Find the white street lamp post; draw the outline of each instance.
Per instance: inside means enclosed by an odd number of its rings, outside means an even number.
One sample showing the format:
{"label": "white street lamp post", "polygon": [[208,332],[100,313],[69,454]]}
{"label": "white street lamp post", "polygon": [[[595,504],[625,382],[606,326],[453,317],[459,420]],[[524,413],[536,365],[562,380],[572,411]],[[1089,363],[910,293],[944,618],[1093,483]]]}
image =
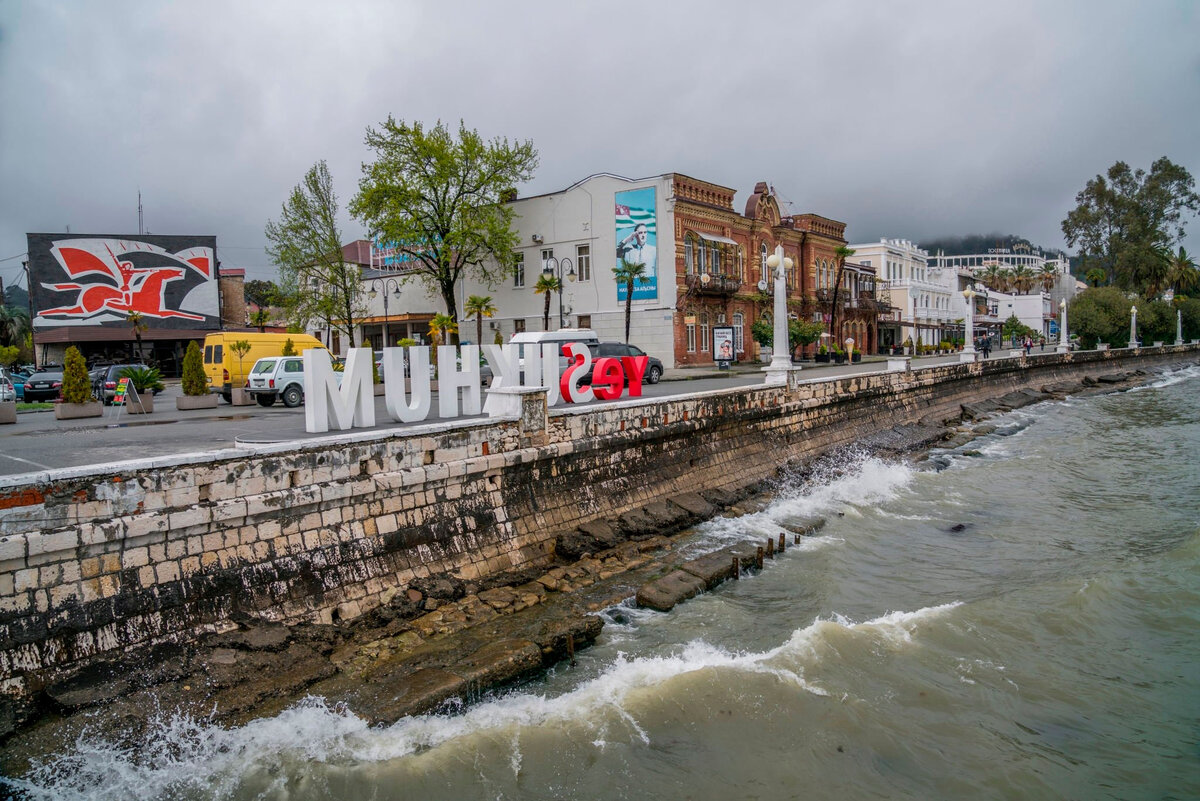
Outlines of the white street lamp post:
{"label": "white street lamp post", "polygon": [[1137,336],[1136,332],[1137,314],[1137,310],[1136,306],[1131,306],[1131,319],[1130,338],[1128,346],[1131,350],[1137,348]]}
{"label": "white street lamp post", "polygon": [[974,315],[974,299],[977,293],[969,286],[961,292],[966,302],[964,350],[959,355],[960,362],[965,363],[975,362],[977,357],[974,345],[973,319]]}
{"label": "white street lamp post", "polygon": [[1056,349],[1057,352],[1064,353],[1069,352],[1069,337],[1066,299],[1065,298],[1060,301],[1060,328],[1059,343]]}
{"label": "white street lamp post", "polygon": [[767,266],[772,269],[774,276],[774,301],[773,308],[774,318],[772,360],[765,370],[766,376],[765,383],[769,385],[786,384],[789,371],[793,369],[791,363],[788,333],[788,323],[786,303],[786,272],[793,267],[792,259],[783,256],[783,246],[777,246],[774,253],[767,259]]}
{"label": "white street lamp post", "polygon": [[1177,310],[1177,333],[1175,343],[1175,345],[1183,345],[1182,333],[1181,310]]}

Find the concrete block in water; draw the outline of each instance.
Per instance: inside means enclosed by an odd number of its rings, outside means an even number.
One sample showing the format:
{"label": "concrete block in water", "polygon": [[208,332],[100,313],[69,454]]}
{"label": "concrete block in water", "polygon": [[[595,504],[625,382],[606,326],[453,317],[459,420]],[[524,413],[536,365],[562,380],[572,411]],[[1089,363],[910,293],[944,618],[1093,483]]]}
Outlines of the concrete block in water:
{"label": "concrete block in water", "polygon": [[693,597],[706,588],[705,581],[687,572],[677,570],[640,588],[637,593],[636,599],[639,606],[663,612],[670,611],[676,604]]}
{"label": "concrete block in water", "polygon": [[706,589],[711,590],[723,582],[731,578],[733,574],[732,561],[733,554],[726,550],[722,550],[690,561],[680,565],[679,569],[704,581]]}

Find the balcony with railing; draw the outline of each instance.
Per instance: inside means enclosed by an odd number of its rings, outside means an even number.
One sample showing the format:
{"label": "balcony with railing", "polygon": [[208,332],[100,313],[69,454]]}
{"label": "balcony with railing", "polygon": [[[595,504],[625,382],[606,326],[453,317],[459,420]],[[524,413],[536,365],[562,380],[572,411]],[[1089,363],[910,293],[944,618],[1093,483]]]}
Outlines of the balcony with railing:
{"label": "balcony with railing", "polygon": [[700,273],[685,276],[686,285],[689,292],[701,295],[729,296],[737,293],[741,286],[741,281],[737,277],[721,274]]}

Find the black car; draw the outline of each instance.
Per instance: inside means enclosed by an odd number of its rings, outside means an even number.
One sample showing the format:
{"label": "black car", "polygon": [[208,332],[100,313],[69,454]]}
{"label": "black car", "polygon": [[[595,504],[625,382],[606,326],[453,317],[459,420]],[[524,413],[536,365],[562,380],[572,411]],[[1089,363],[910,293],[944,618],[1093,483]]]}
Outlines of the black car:
{"label": "black car", "polygon": [[[596,359],[607,357],[619,358],[629,356],[647,356],[648,361],[642,381],[647,384],[657,384],[662,377],[664,368],[663,363],[658,358],[650,356],[636,346],[618,342],[601,342],[588,345],[594,363]],[[592,373],[590,369],[582,380],[582,384],[590,384],[592,380]]]}
{"label": "black car", "polygon": [[[146,368],[144,364],[119,364],[100,368],[92,374],[93,395],[107,405],[111,405],[114,398],[117,386],[121,376],[121,372],[127,368]],[[157,395],[160,390],[156,390],[153,394]]]}
{"label": "black car", "polygon": [[63,376],[62,368],[56,367],[36,371],[28,377],[25,383],[24,396],[26,402],[53,401],[60,397]]}

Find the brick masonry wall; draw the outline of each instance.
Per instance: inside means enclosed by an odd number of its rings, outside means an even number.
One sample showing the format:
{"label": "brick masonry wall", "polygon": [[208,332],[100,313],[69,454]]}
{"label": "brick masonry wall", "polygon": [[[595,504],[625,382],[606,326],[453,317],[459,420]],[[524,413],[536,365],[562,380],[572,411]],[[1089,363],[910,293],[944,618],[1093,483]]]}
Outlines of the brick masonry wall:
{"label": "brick masonry wall", "polygon": [[927,417],[954,418],[966,402],[1087,376],[1198,358],[1200,348],[1189,346],[1009,359],[899,373],[877,373],[829,381],[798,381],[791,386],[730,389],[659,401],[631,400],[603,407],[569,408],[547,414],[543,394],[526,396],[520,420],[438,424],[389,432],[352,433],[294,445],[132,462],[114,476],[109,468],[70,469],[0,480],[0,693],[21,695],[111,652],[185,639],[228,628],[241,615],[286,622],[351,620],[416,579],[443,573],[471,579],[551,560],[556,534],[600,517],[612,517],[674,495],[706,488],[741,489],[770,477],[786,462],[813,457],[890,427]]}

